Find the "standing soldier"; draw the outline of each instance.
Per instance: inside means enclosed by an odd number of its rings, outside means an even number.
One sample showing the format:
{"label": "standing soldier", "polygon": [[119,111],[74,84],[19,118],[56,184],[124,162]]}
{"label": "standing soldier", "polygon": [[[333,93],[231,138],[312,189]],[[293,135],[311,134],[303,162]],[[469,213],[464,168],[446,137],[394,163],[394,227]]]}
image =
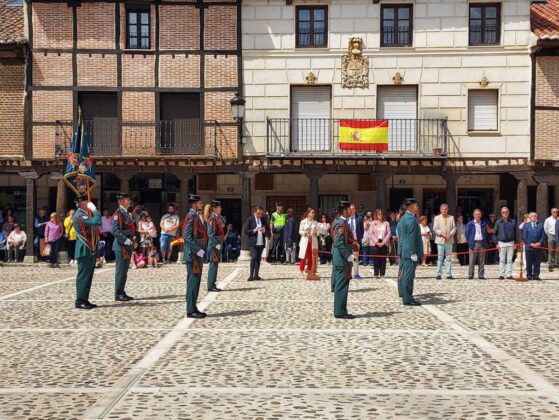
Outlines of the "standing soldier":
{"label": "standing soldier", "polygon": [[217,292],[222,291],[216,285],[217,279],[218,265],[221,259],[223,243],[224,243],[226,221],[221,215],[222,208],[220,201],[215,200],[211,202],[211,208],[212,212],[208,220],[207,232],[208,240],[209,265],[208,274],[208,279],[207,283],[208,291]]}
{"label": "standing soldier", "polygon": [[420,306],[421,304],[414,299],[413,294],[414,282],[416,267],[423,259],[423,247],[419,224],[415,216],[418,210],[417,201],[413,198],[409,198],[403,201],[406,211],[402,216],[397,226],[398,240],[398,253],[400,260],[398,283],[399,296],[402,298],[404,306]]}
{"label": "standing soldier", "polygon": [[336,318],[351,319],[355,317],[347,312],[347,301],[349,288],[349,284],[353,262],[356,258],[353,254],[353,236],[347,221],[349,210],[351,203],[344,201],[339,201],[337,217],[331,226],[333,240],[332,253],[332,283],[334,295],[334,314]]}
{"label": "standing soldier", "polygon": [[207,248],[207,232],[204,220],[200,213],[203,208],[203,203],[198,195],[189,195],[188,200],[190,208],[183,225],[183,234],[185,247],[184,252],[184,260],[187,266],[187,294],[186,292],[187,314],[187,318],[206,318],[206,313],[200,312],[196,305],[198,297],[201,279],[205,251]]}
{"label": "standing soldier", "polygon": [[126,302],[134,299],[126,294],[125,289],[131,256],[133,251],[133,240],[135,233],[135,226],[133,220],[128,212],[131,201],[128,193],[118,192],[117,197],[119,206],[114,214],[111,228],[111,232],[114,237],[113,248],[116,258],[115,285],[115,300]]}
{"label": "standing soldier", "polygon": [[[77,295],[75,303],[75,308],[89,310],[98,306],[89,302],[89,297],[97,255],[97,245],[99,237],[99,233],[98,228],[101,224],[101,215],[92,202],[88,202],[86,197],[82,196],[78,196],[75,200],[77,206],[77,210],[74,214],[72,222],[77,234],[77,241],[75,251],[75,259],[77,260],[78,268],[76,280],[76,287]],[[92,216],[88,211],[88,208],[92,212]]]}

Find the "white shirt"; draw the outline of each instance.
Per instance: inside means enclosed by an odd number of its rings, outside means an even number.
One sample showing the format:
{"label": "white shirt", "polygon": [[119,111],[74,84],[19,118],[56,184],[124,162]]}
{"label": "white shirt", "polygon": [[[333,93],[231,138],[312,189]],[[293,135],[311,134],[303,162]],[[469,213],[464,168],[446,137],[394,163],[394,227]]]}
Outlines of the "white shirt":
{"label": "white shirt", "polygon": [[474,240],[477,241],[482,241],[483,239],[483,235],[481,229],[481,222],[478,222],[474,221],[475,231],[475,236]]}
{"label": "white shirt", "polygon": [[[257,233],[257,246],[263,246],[264,244],[264,240],[263,233],[259,231]],[[255,216],[257,228],[261,228],[262,227],[262,223],[260,218],[256,217]]]}
{"label": "white shirt", "polygon": [[545,220],[544,225],[545,234],[555,236],[555,228],[557,220],[554,216],[550,216]]}

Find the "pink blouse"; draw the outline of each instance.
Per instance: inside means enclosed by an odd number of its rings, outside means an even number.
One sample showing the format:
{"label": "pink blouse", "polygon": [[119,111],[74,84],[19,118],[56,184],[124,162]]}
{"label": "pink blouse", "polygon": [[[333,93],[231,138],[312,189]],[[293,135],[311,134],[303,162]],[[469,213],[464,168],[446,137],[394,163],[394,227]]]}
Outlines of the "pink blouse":
{"label": "pink blouse", "polygon": [[389,246],[389,241],[391,236],[391,232],[390,227],[387,221],[382,222],[375,220],[371,222],[370,221],[368,229],[365,232],[364,237],[369,241],[369,246],[373,246],[377,243],[380,238],[383,246]]}

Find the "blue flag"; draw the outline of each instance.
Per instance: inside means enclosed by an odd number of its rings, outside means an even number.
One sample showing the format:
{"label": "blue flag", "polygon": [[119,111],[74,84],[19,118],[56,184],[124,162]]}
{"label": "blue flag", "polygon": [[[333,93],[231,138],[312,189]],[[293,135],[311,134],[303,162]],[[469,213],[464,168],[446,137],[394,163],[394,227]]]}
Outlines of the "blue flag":
{"label": "blue flag", "polygon": [[90,154],[89,147],[89,134],[83,124],[81,115],[72,139],[71,149],[69,153],[66,167],[64,173],[64,178],[66,185],[78,195],[85,195],[92,191],[96,185],[95,171],[93,165],[93,158]]}

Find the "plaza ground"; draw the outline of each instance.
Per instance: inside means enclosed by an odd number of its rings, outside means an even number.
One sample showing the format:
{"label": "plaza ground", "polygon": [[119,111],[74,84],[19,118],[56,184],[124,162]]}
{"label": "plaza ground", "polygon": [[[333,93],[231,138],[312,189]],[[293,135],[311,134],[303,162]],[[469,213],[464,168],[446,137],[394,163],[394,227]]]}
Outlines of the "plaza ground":
{"label": "plaza ground", "polygon": [[48,269],[45,265],[0,267],[0,418],[155,418],[232,419],[303,418],[499,419],[559,419],[559,273],[542,270],[544,281],[523,283],[499,279],[496,265],[487,268],[488,281],[466,280],[467,269],[454,267],[455,280],[434,280],[434,268],[419,268],[415,292],[423,307],[403,307],[396,294],[396,267],[389,268],[387,279],[375,280],[369,267],[360,269],[366,279],[351,281],[349,307],[356,320],[334,319],[329,267],[320,267],[321,282],[303,281],[294,266],[263,265],[261,275],[266,281],[247,282],[248,266],[242,263],[221,265],[219,277],[223,292],[208,294],[202,286],[199,307],[209,313],[205,320],[184,319],[185,266],[181,264],[130,271],[128,293],[137,299],[130,303],[113,302],[113,265],[96,272],[91,298],[100,308],[90,311],[73,310],[75,268]]}

